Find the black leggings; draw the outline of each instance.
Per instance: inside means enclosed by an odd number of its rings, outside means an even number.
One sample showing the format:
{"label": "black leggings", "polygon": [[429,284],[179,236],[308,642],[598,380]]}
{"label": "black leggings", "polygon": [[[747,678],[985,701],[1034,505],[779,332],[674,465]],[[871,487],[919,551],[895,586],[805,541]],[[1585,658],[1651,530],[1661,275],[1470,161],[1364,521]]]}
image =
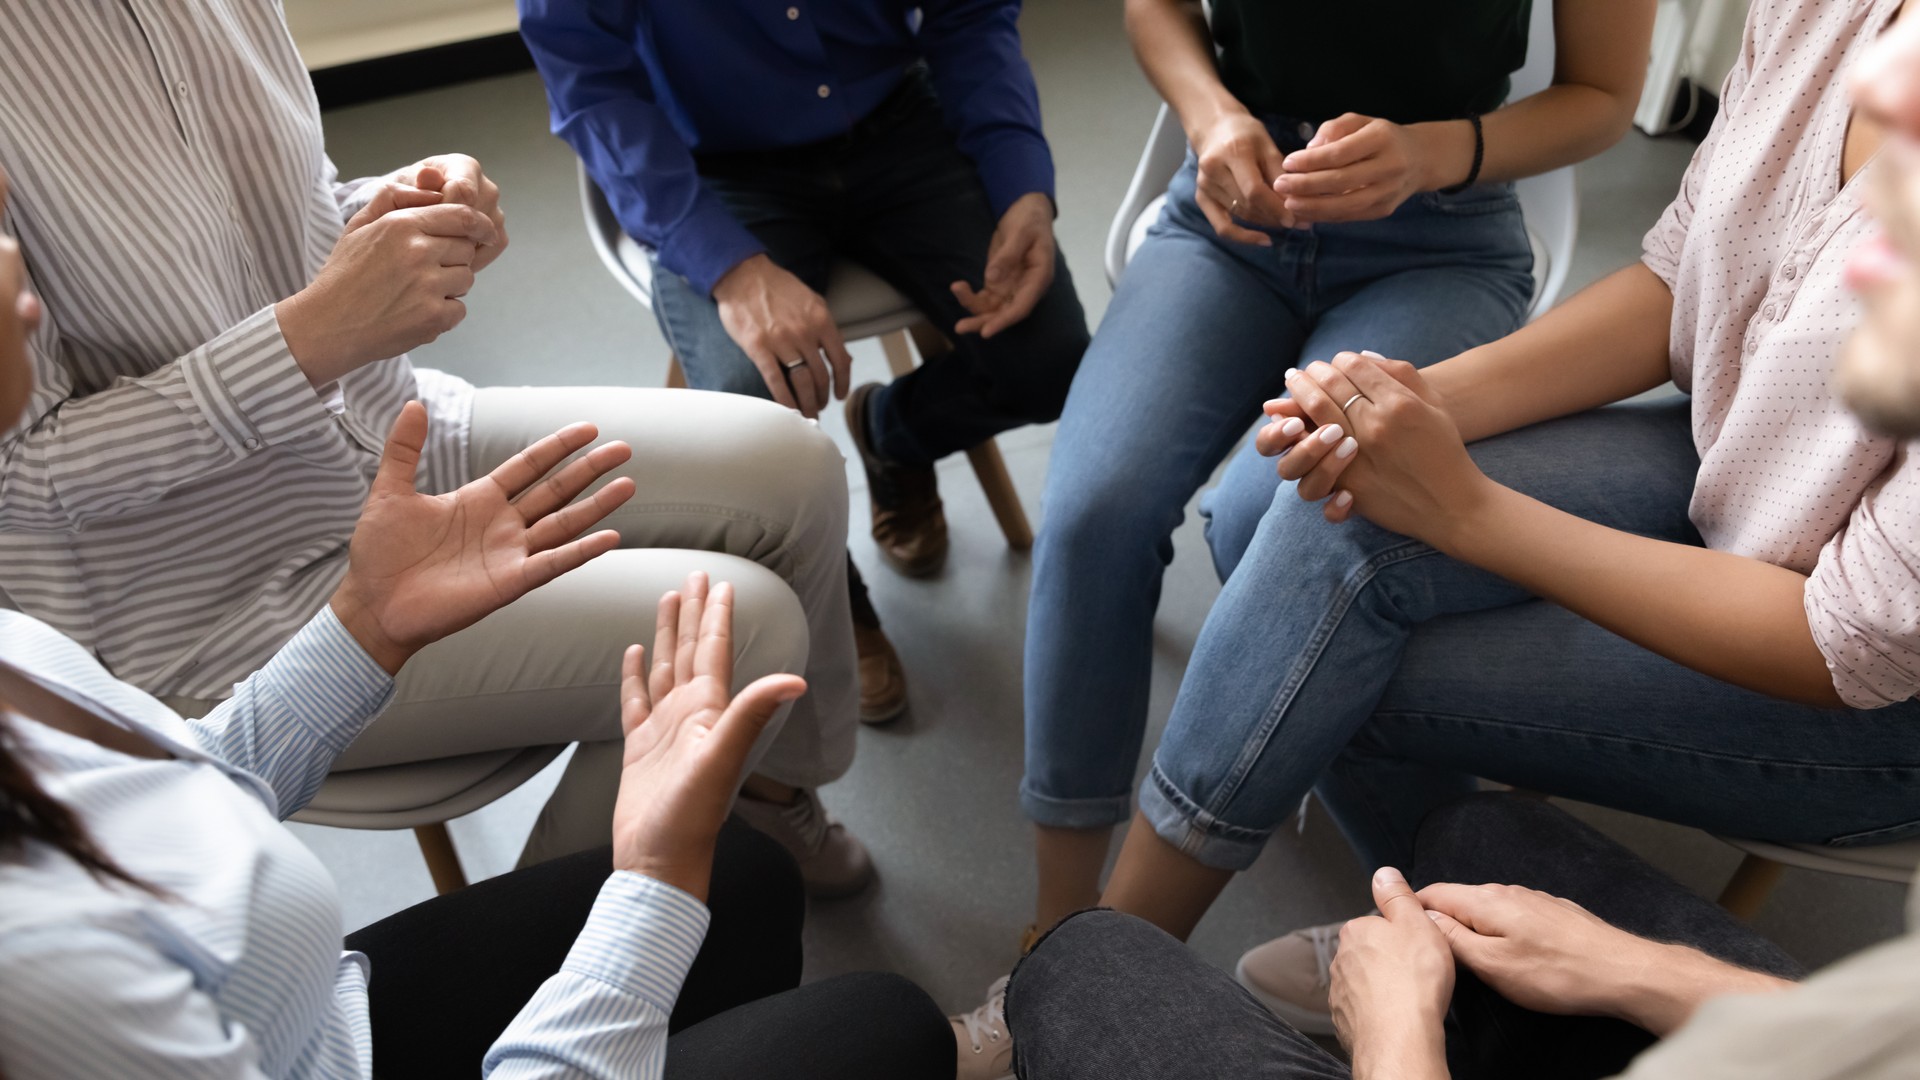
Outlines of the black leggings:
{"label": "black leggings", "polygon": [[[1062,923],[1021,962],[1008,985],[1007,1008],[1021,1078],[1030,1080],[1351,1080],[1349,1066],[1269,1013],[1227,975],[1154,926],[1104,909],[1077,915]],[[1504,794],[1471,796],[1432,812],[1419,831],[1411,882],[1416,888],[1437,882],[1518,884],[1572,899],[1615,926],[1652,939],[1689,944],[1721,960],[1791,979],[1802,974],[1797,964],[1727,912],[1688,891],[1621,847],[1542,800]],[[1544,1015],[1515,1006],[1461,968],[1447,1023],[1447,1062],[1455,1080],[1582,1080],[1617,1075],[1655,1037],[1620,1020]]]}
{"label": "black leggings", "polygon": [[[952,1080],[956,1048],[950,1027],[926,993],[899,976],[859,973],[799,987],[804,897],[796,866],[778,843],[733,820],[721,832],[709,901],[711,927],[672,1012],[666,1075],[674,1080],[779,1077],[801,1080]],[[545,980],[558,971],[611,870],[611,851],[603,847],[519,870],[416,905],[348,936],[346,945],[371,958],[370,1001],[376,1075],[395,1078],[478,1077],[485,1052]]]}

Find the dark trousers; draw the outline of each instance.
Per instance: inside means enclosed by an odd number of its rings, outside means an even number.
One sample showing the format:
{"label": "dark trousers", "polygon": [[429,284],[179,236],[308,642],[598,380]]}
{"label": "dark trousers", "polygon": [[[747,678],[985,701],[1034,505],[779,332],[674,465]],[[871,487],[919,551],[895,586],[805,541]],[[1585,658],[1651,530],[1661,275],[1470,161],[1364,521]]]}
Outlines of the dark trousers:
{"label": "dark trousers", "polygon": [[[830,265],[840,257],[862,264],[895,287],[955,342],[955,351],[891,382],[872,403],[875,447],[885,457],[907,464],[926,464],[1015,427],[1057,419],[1090,335],[1064,259],[1057,256],[1052,286],[1023,321],[989,340],[951,332],[966,313],[949,288],[958,279],[980,286],[997,220],[974,165],[959,149],[924,73],[915,70],[896,92],[845,136],[808,147],[699,157],[702,181],[765,246],[772,260],[824,295]],[[771,397],[758,370],[723,330],[714,300],[656,262],[654,311],[693,387]]]}
{"label": "dark trousers", "polygon": [[[928,995],[902,977],[872,974],[843,976],[799,987],[804,896],[793,860],[776,842],[734,821],[721,834],[708,905],[712,924],[671,1015],[666,1075],[674,1080],[781,1076],[807,1080],[951,1080],[956,1055],[951,1029]],[[486,1051],[545,980],[558,971],[611,870],[611,850],[602,847],[519,870],[416,905],[348,936],[347,947],[367,953],[372,963],[370,1000],[376,1074],[395,1078],[477,1077]]]}
{"label": "dark trousers", "polygon": [[[1182,944],[1146,922],[1109,910],[1072,916],[1039,944],[1014,972],[1006,1003],[1023,1080],[1351,1080],[1348,1065],[1268,1012],[1226,973],[1203,962]],[[1437,882],[1518,884],[1575,900],[1611,924],[1643,937],[1688,944],[1722,960],[1792,979],[1803,974],[1795,962],[1717,906],[1693,894],[1613,842],[1543,801],[1506,794],[1480,794],[1449,804],[1430,815],[1420,830],[1410,882],[1417,888]],[[1543,1015],[1513,1005],[1461,969],[1447,1023],[1448,1064],[1456,1080],[1582,1080],[1615,1075],[1655,1039],[1621,1020]]]}

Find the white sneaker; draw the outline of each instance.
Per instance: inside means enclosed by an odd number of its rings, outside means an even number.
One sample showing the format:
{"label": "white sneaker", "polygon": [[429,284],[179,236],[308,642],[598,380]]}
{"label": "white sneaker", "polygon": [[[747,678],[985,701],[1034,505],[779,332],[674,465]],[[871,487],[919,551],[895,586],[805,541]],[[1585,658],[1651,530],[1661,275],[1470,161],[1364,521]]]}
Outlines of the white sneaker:
{"label": "white sneaker", "polygon": [[1005,1020],[1005,994],[1008,978],[1003,976],[990,986],[985,1003],[971,1012],[950,1017],[957,1043],[957,1080],[1013,1080],[1013,1051],[1011,1035]]}
{"label": "white sneaker", "polygon": [[1330,1036],[1335,1033],[1329,1004],[1330,967],[1337,952],[1339,932],[1345,923],[1334,923],[1298,930],[1248,951],[1237,961],[1235,979],[1274,1014],[1304,1034]]}
{"label": "white sneaker", "polygon": [[814,790],[802,788],[792,803],[784,805],[741,794],[733,810],[749,825],[779,841],[797,860],[807,894],[822,899],[845,897],[861,891],[873,880],[874,870],[869,854],[861,841],[828,815]]}

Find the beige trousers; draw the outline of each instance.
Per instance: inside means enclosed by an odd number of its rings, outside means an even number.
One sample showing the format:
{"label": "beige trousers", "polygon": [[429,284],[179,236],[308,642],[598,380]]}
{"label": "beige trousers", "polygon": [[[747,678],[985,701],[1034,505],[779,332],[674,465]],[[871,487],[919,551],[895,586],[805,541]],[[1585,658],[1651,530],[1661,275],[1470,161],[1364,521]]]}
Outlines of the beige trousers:
{"label": "beige trousers", "polygon": [[632,642],[651,646],[656,601],[695,568],[736,588],[736,686],[777,671],[803,673],[810,690],[764,735],[752,770],[782,783],[812,787],[840,778],[852,764],[857,724],[858,682],[846,583],[847,494],[843,458],[829,437],[797,413],[758,398],[688,390],[617,388],[486,388],[476,394],[470,432],[471,474],[481,476],[539,437],[580,419],[598,424],[602,440],[625,440],[634,456],[620,471],[636,480],[637,493],[605,523],[621,533],[623,546],[418,654],[398,677],[395,702],[338,761],[339,771],[500,749],[574,742],[580,744],[528,841],[521,864],[607,843],[620,762],[618,683],[621,655]]}

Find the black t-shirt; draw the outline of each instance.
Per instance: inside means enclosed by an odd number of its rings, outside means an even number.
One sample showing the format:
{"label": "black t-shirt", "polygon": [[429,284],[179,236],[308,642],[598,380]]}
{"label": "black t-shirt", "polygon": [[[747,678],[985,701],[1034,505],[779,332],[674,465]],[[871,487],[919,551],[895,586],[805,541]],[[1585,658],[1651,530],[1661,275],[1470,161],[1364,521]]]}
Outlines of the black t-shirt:
{"label": "black t-shirt", "polygon": [[1212,26],[1224,85],[1257,116],[1294,118],[1317,123],[1351,111],[1404,123],[1460,118],[1500,107],[1509,90],[1509,75],[1525,62],[1532,0],[1214,0]]}

